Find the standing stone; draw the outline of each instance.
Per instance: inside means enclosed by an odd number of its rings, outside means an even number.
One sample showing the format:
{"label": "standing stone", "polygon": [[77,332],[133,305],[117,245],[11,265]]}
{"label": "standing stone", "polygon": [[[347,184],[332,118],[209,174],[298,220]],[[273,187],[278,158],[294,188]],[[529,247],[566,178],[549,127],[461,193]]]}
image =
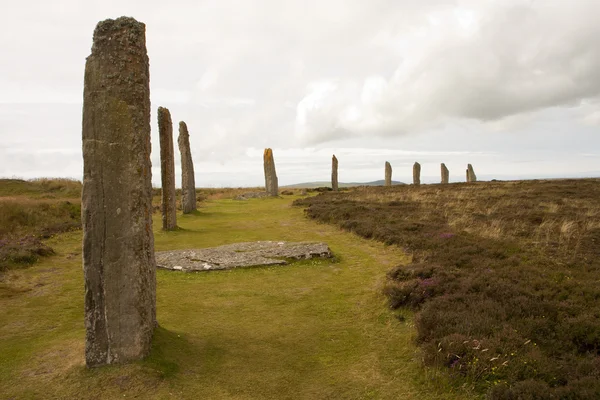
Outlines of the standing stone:
{"label": "standing stone", "polygon": [[332,172],[331,174],[332,188],[334,191],[338,191],[338,161],[335,155],[333,155],[332,160]]}
{"label": "standing stone", "polygon": [[85,65],[82,134],[82,145],[84,170],[82,195],[83,263],[85,287],[85,320],[86,334],[85,357],[87,366],[92,367],[140,359],[149,354],[156,318],[156,287],[154,245],[152,225],[152,206],[149,75],[149,66],[145,41],[145,25],[131,18],[122,17],[115,20],[109,19],[98,23],[94,32],[92,51]]}
{"label": "standing stone", "polygon": [[385,164],[385,181],[384,186],[391,186],[392,184],[392,168],[390,163],[386,161]]}
{"label": "standing stone", "polygon": [[447,167],[446,167],[444,163],[441,163],[441,183],[444,184],[448,184],[449,182],[449,171]]}
{"label": "standing stone", "polygon": [[174,165],[173,130],[171,116],[169,110],[160,106],[158,109],[158,119],[160,146],[162,201],[161,207],[162,215],[162,229],[167,231],[176,229],[176,202],[175,179]]}
{"label": "standing stone", "polygon": [[275,166],[272,149],[268,148],[265,149],[263,158],[264,160],[265,186],[267,195],[276,197],[278,194],[278,179],[276,173]]}
{"label": "standing stone", "polygon": [[474,170],[471,164],[468,164],[467,169],[467,182],[476,182],[477,180]]}
{"label": "standing stone", "polygon": [[421,167],[419,163],[417,162],[415,162],[413,166],[413,184],[417,186],[420,185],[420,177]]}
{"label": "standing stone", "polygon": [[182,209],[184,214],[189,213],[197,209],[196,200],[195,179],[193,161],[190,148],[188,128],[185,122],[181,121],[179,124],[179,130],[178,145],[181,157],[181,164],[182,176],[181,180],[182,184]]}

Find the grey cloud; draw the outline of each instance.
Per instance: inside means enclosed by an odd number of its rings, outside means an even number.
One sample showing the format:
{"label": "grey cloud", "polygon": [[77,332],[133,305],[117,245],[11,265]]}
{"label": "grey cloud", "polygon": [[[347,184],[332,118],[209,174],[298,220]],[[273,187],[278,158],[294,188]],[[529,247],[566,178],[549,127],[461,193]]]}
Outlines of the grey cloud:
{"label": "grey cloud", "polygon": [[[335,137],[341,128],[364,135],[394,135],[413,130],[422,130],[444,124],[446,118],[462,118],[484,120],[492,120],[549,107],[578,105],[583,99],[596,97],[600,92],[600,48],[594,43],[600,32],[595,16],[600,12],[600,4],[592,1],[563,2],[555,1],[534,3],[514,2],[464,2],[472,16],[470,21],[461,21],[453,8],[442,9],[426,24],[416,31],[384,38],[384,47],[391,49],[398,43],[405,43],[401,47],[402,57],[392,77],[376,76],[383,84],[376,96],[366,103],[360,99],[369,88],[358,84],[372,78],[357,76],[337,84],[338,88],[321,100],[322,105],[305,112],[306,126],[299,126],[298,134],[306,136],[313,142]],[[321,116],[323,112],[328,116],[326,123]],[[346,94],[349,89],[354,95]]]}
{"label": "grey cloud", "polygon": [[[563,144],[566,126],[575,126],[582,140],[591,140],[600,120],[597,109],[600,92],[600,48],[596,44],[600,29],[595,20],[600,11],[598,1],[442,0],[416,2],[412,0],[297,0],[148,1],[136,0],[61,0],[50,2],[26,0],[12,4],[0,29],[0,173],[60,175],[72,170],[77,177],[81,171],[71,158],[35,153],[40,149],[79,149],[81,145],[81,102],[84,62],[90,51],[94,26],[100,20],[128,14],[146,23],[151,75],[153,163],[158,166],[156,108],[161,105],[169,108],[175,122],[187,121],[194,159],[201,167],[200,183],[240,184],[246,181],[261,183],[262,147],[299,148],[309,143],[322,147],[391,148],[467,151],[498,149],[512,152],[512,137],[496,135],[494,131],[517,130],[531,149],[543,138],[545,147],[577,149],[576,143]],[[321,167],[308,154],[293,161],[328,170],[329,154]],[[238,181],[226,177],[234,170],[245,176]],[[560,107],[560,125],[550,115]],[[259,156],[248,156],[247,148],[259,149]],[[286,169],[286,157],[275,161]],[[536,127],[526,136],[523,126]],[[376,159],[373,172],[383,160]]]}

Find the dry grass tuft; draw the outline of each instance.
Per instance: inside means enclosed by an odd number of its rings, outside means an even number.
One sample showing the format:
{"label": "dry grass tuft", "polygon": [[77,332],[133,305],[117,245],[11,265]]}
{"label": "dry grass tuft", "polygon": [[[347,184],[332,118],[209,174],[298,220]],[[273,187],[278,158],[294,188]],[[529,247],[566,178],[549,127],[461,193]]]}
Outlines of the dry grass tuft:
{"label": "dry grass tuft", "polygon": [[58,233],[80,228],[80,202],[81,182],[69,179],[59,179],[41,178],[28,181],[13,179],[0,179],[0,271],[34,263],[39,257],[53,254],[53,250],[39,240]]}
{"label": "dry grass tuft", "polygon": [[0,197],[13,196],[25,196],[37,198],[79,198],[81,191],[81,182],[73,179],[63,178],[37,178],[32,180],[10,179],[0,179]]}

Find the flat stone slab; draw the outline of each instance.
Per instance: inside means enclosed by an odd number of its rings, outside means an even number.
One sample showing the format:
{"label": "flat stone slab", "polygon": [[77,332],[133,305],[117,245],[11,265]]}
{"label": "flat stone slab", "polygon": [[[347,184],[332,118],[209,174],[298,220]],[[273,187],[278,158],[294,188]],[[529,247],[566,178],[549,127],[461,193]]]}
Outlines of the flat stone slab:
{"label": "flat stone slab", "polygon": [[241,194],[235,197],[234,200],[246,200],[256,198],[262,198],[269,197],[269,195],[265,192],[250,192],[242,194]]}
{"label": "flat stone slab", "polygon": [[224,270],[236,268],[270,265],[286,265],[289,259],[308,259],[317,257],[328,258],[333,256],[326,243],[307,242],[259,241],[257,242],[245,242],[210,248],[166,251],[156,253],[156,259],[157,267],[165,269],[190,272],[195,271]]}

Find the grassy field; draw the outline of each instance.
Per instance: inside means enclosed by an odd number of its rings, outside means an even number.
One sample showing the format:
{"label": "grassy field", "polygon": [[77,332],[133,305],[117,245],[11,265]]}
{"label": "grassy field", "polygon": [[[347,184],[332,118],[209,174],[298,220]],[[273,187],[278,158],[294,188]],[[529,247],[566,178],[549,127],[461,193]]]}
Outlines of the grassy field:
{"label": "grassy field", "polygon": [[178,217],[179,230],[167,233],[159,231],[160,216],[154,216],[156,250],[205,247],[250,240],[315,240],[327,242],[336,256],[336,260],[316,260],[299,262],[287,267],[263,267],[241,270],[190,274],[161,270],[157,272],[157,302],[159,327],[156,332],[150,357],[137,363],[88,370],[84,364],[83,281],[81,262],[81,231],[73,231],[55,235],[43,242],[56,253],[42,258],[30,268],[9,269],[0,273],[0,399],[200,398],[205,399],[461,399],[475,398],[466,388],[458,388],[448,383],[447,375],[436,368],[422,368],[422,354],[414,345],[416,331],[412,312],[405,310],[390,311],[383,293],[388,270],[409,260],[398,247],[385,245],[305,218],[301,208],[290,206],[294,196],[273,199],[229,200],[216,191],[208,194],[222,198],[202,202],[198,213]]}
{"label": "grassy field", "polygon": [[384,290],[392,308],[409,307],[416,311],[417,340],[423,350],[425,364],[444,368],[459,382],[468,382],[492,399],[600,399],[600,179],[506,182],[479,182],[474,184],[431,185],[384,188],[359,188],[348,192],[326,193],[296,202],[307,208],[307,215],[313,219],[334,224],[348,231],[392,245],[399,245],[413,256],[411,263],[390,269]]}

